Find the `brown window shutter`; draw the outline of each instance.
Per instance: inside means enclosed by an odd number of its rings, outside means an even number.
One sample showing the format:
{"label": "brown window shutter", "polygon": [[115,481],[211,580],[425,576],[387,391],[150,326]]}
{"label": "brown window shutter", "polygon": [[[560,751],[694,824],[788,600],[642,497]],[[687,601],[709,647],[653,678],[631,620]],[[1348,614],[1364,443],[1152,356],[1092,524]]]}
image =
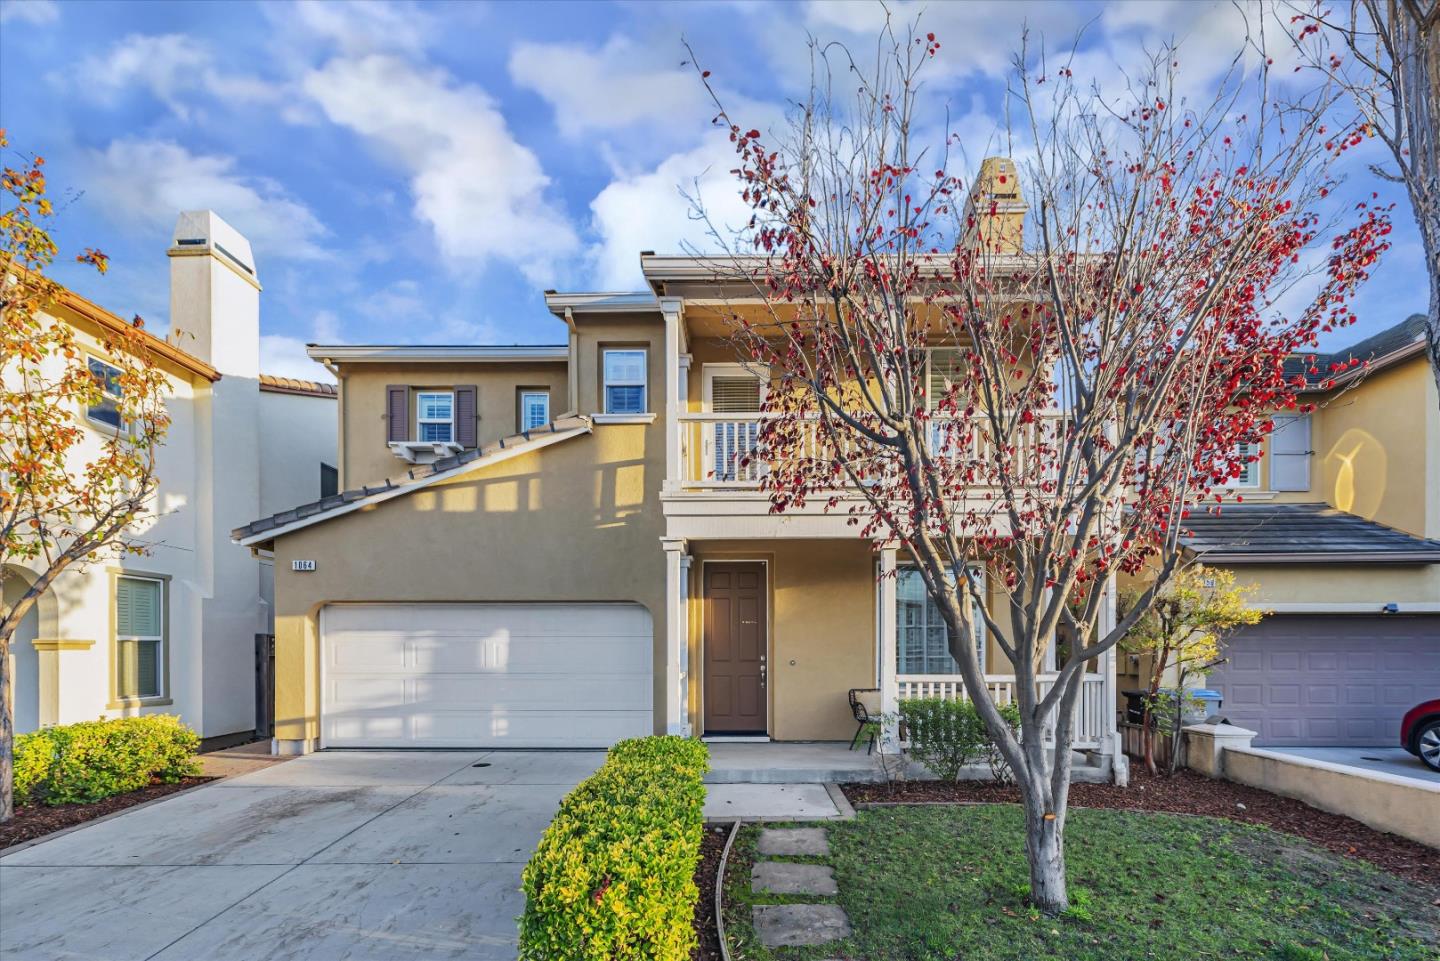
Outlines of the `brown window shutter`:
{"label": "brown window shutter", "polygon": [[404,442],[409,440],[409,399],[410,391],[407,385],[389,385],[386,389],[387,442]]}
{"label": "brown window shutter", "polygon": [[477,446],[477,386],[473,385],[455,386],[455,432],[456,442],[468,450]]}

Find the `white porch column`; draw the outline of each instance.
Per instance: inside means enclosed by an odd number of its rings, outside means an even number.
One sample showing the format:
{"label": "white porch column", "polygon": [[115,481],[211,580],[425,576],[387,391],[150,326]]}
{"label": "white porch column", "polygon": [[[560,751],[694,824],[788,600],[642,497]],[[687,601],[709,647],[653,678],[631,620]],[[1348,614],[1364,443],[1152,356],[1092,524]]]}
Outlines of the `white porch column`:
{"label": "white porch column", "polygon": [[[1116,648],[1112,646],[1101,658],[1101,670],[1103,678],[1103,686],[1101,712],[1102,722],[1101,753],[1123,758],[1123,747],[1121,743],[1116,721],[1117,685],[1117,661]],[[1117,592],[1115,576],[1111,574],[1107,579],[1097,627],[1099,635],[1104,638],[1117,624]]]}
{"label": "white porch column", "polygon": [[[881,712],[887,719],[896,717],[898,712],[897,651],[897,582],[895,576],[898,552],[898,546],[884,543],[879,550],[878,609],[879,684],[881,699]],[[895,724],[887,723],[884,734],[887,750],[893,750],[899,739]]]}
{"label": "white porch column", "polygon": [[665,553],[666,569],[666,650],[664,696],[665,733],[681,735],[689,734],[688,713],[688,577],[689,559],[685,554],[685,540],[677,538],[662,538],[661,543]]}
{"label": "white porch column", "polygon": [[681,307],[683,302],[678,298],[662,298],[660,304],[665,326],[665,400],[664,405],[666,448],[666,473],[661,489],[671,490],[681,486],[681,432],[684,426],[678,417],[684,408],[681,398],[681,379],[680,356],[684,351]]}

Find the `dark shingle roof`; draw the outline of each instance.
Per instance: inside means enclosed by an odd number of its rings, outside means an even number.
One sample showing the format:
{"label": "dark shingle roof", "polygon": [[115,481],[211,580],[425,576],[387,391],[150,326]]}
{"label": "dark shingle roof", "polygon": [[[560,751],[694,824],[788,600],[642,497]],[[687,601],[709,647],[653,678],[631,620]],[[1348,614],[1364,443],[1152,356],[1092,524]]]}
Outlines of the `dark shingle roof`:
{"label": "dark shingle roof", "polygon": [[1357,360],[1363,362],[1373,362],[1424,340],[1426,315],[1417,313],[1394,325],[1337,351],[1290,357],[1285,360],[1285,371],[1288,376],[1302,374],[1311,385],[1315,386],[1341,372],[1331,370],[1331,365]]}
{"label": "dark shingle roof", "polygon": [[1206,562],[1243,563],[1440,563],[1440,541],[1420,538],[1323,504],[1239,504],[1225,506],[1219,514],[1193,514],[1186,522],[1191,533],[1182,541]]}

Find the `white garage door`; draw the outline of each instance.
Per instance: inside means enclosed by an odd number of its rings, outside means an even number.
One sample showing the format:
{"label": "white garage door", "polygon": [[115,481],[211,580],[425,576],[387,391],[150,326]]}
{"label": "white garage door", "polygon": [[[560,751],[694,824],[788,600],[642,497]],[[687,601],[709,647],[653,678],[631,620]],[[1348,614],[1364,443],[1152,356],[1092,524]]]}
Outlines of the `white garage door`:
{"label": "white garage door", "polygon": [[1316,615],[1276,614],[1230,638],[1222,654],[1228,660],[1209,676],[1207,686],[1219,689],[1224,699],[1220,713],[1234,724],[1257,731],[1256,746],[1396,746],[1401,717],[1412,705],[1440,696],[1440,616]]}
{"label": "white garage door", "polygon": [[652,733],[652,623],[647,610],[633,604],[376,604],[327,606],[322,613],[322,747],[606,747],[620,739]]}

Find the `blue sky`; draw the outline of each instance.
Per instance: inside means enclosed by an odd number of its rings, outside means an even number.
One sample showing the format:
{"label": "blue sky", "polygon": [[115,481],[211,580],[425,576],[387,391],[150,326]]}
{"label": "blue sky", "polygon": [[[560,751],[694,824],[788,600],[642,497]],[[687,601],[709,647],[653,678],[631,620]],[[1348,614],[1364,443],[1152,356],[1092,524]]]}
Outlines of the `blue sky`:
{"label": "blue sky", "polygon": [[[871,43],[880,8],[863,0],[843,3],[334,3],[125,3],[0,0],[0,121],[15,148],[46,157],[52,188],[67,192],[55,233],[65,253],[93,245],[112,255],[112,271],[104,279],[62,263],[55,276],[123,316],[140,313],[156,331],[167,325],[169,236],[178,210],[210,206],[251,238],[262,282],[263,363],[268,372],[323,378],[302,352],[305,342],[560,343],[564,330],[543,308],[543,289],[639,289],[638,251],[677,252],[684,241],[704,241],[680,189],[696,187],[721,218],[737,209],[727,174],[731,156],[693,72],[683,67],[682,37],[690,41],[729,101],[758,126],[781,116],[786,98],[800,95],[807,80],[806,36]],[[1182,0],[1136,0],[1104,4],[994,0],[929,4],[891,3],[902,18],[918,15],[944,42],[929,92],[948,103],[971,156],[982,157],[1002,115],[1002,77],[1023,21],[1057,44],[1084,27],[1081,62],[1098,76],[1164,40],[1176,39],[1199,67],[1189,75],[1199,91],[1242,36],[1243,21],[1231,3]],[[1408,207],[1397,211],[1396,248],[1360,301],[1361,327],[1335,339],[1344,343],[1424,308],[1422,260]],[[1367,193],[1378,186],[1357,164],[1348,189]]]}

